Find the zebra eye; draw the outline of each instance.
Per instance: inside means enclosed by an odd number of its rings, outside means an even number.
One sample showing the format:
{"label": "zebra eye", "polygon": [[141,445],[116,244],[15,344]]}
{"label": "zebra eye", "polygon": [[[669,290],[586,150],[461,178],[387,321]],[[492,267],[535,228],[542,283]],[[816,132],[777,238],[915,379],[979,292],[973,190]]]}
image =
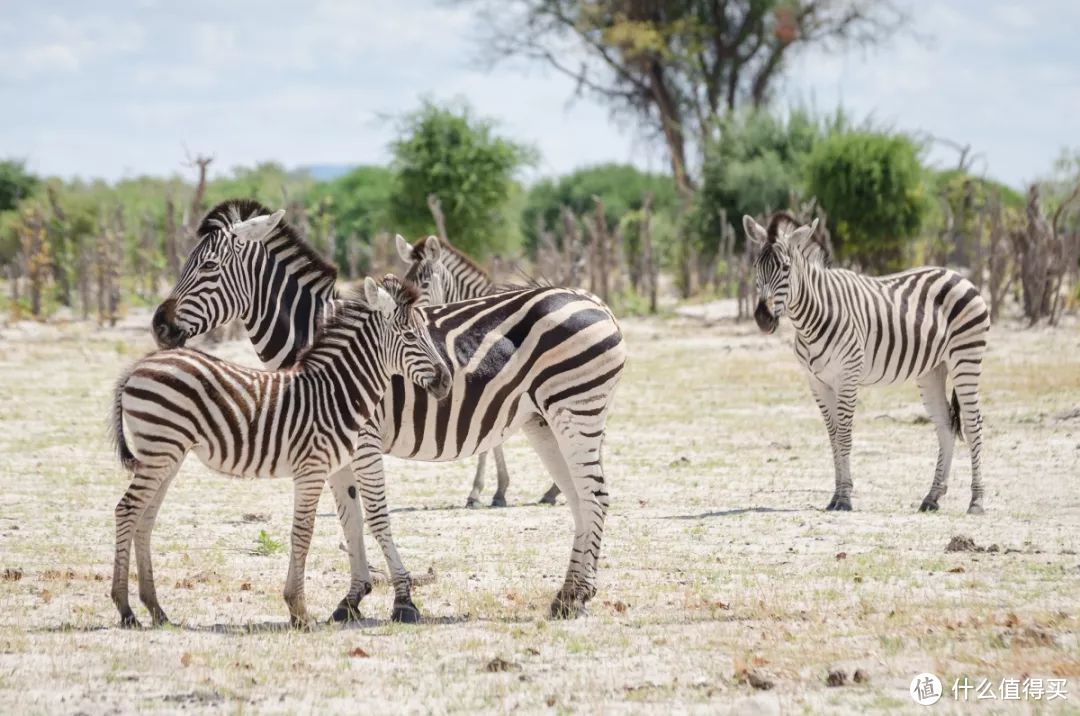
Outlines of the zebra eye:
{"label": "zebra eye", "polygon": [[212,272],[216,271],[221,267],[217,261],[211,259],[203,262],[200,267],[200,270],[204,272]]}

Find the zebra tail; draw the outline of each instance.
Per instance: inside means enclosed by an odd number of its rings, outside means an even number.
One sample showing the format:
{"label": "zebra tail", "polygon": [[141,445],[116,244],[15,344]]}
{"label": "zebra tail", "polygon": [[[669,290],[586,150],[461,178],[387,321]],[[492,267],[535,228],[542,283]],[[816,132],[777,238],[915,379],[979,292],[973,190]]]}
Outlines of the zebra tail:
{"label": "zebra tail", "polygon": [[121,465],[127,471],[134,472],[139,462],[126,443],[123,427],[122,400],[123,391],[132,371],[130,368],[122,374],[115,387],[108,426],[111,439]]}
{"label": "zebra tail", "polygon": [[962,440],[964,439],[961,422],[961,412],[957,394],[954,388],[952,392],[950,415],[951,419],[952,427],[954,434]]}

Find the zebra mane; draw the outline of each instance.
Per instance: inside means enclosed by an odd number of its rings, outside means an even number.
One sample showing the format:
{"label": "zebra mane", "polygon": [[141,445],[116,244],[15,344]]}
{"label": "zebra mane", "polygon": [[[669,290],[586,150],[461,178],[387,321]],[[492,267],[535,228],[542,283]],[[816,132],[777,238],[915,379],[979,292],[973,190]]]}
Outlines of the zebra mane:
{"label": "zebra mane", "polygon": [[[288,221],[282,221],[275,229],[271,238],[266,241],[267,250],[273,253],[285,250],[291,260],[296,261],[302,271],[317,274],[331,285],[337,280],[337,268],[326,260],[304,240]],[[197,235],[202,236],[215,230],[230,227],[234,224],[252,217],[273,213],[269,209],[256,200],[248,199],[231,199],[219,203],[206,214],[198,228]]]}
{"label": "zebra mane", "polygon": [[[805,259],[825,268],[830,268],[832,263],[830,253],[818,230],[805,241],[794,247]],[[774,244],[780,239],[789,235],[803,225],[788,211],[783,210],[772,213],[767,228],[767,244]]]}
{"label": "zebra mane", "polygon": [[[294,366],[304,366],[310,357],[326,344],[332,335],[355,328],[356,322],[377,310],[368,303],[362,289],[348,288],[338,295],[333,315],[321,324],[311,343],[299,353]],[[399,279],[391,275],[386,275],[381,286],[386,289],[394,299],[396,303],[403,304],[408,308],[413,308],[421,296],[419,289],[413,284]]]}
{"label": "zebra mane", "polygon": [[[451,252],[463,263],[472,269],[478,272],[489,279],[491,278],[487,271],[477,264],[473,259],[450,243],[448,239],[439,238],[439,243],[442,250]],[[422,237],[414,242],[412,246],[414,259],[417,263],[425,258],[425,244],[428,237]]]}

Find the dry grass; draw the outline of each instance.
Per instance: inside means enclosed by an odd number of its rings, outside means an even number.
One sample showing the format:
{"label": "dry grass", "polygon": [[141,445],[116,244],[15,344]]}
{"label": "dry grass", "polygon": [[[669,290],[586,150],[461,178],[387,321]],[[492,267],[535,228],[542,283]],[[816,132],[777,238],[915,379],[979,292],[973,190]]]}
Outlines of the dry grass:
{"label": "dry grass", "polygon": [[[168,496],[155,536],[156,571],[162,603],[181,628],[123,632],[108,596],[113,537],[112,509],[125,483],[102,436],[109,391],[121,366],[150,348],[144,327],[134,320],[127,330],[91,334],[78,328],[3,331],[0,355],[0,702],[5,712],[209,709],[322,712],[369,707],[420,712],[507,709],[606,710],[881,710],[910,707],[907,687],[915,672],[933,670],[949,685],[955,677],[1069,677],[1072,703],[1080,698],[1080,555],[1080,418],[1059,418],[1080,406],[1080,336],[1076,330],[995,330],[985,378],[987,516],[969,518],[967,450],[959,450],[951,488],[937,515],[914,512],[930,483],[937,444],[912,385],[865,391],[857,419],[853,462],[856,513],[822,513],[832,491],[832,467],[824,429],[788,343],[791,336],[762,338],[749,326],[650,321],[626,322],[631,359],[610,426],[606,461],[613,497],[596,600],[588,618],[563,623],[544,618],[568,559],[571,525],[568,510],[529,505],[548,484],[538,460],[519,437],[508,443],[512,507],[502,510],[462,510],[475,462],[437,465],[388,460],[395,532],[406,563],[418,574],[434,566],[438,579],[415,594],[430,623],[412,628],[387,623],[392,593],[380,587],[364,602],[365,624],[301,634],[283,630],[286,555],[266,545],[287,540],[292,496],[287,481],[234,482],[189,462]],[[328,493],[320,510],[307,587],[309,609],[328,616],[346,587],[347,566]],[[950,537],[961,534],[1002,549],[991,553],[945,553]],[[870,682],[828,688],[829,670],[868,673]],[[250,361],[250,349],[238,343],[220,351]],[[378,565],[382,557],[369,539],[369,554]]]}

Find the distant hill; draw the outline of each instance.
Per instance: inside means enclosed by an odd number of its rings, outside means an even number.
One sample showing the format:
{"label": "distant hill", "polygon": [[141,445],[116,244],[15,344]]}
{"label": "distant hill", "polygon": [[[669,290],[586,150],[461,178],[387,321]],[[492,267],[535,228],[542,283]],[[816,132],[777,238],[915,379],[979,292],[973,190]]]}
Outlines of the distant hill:
{"label": "distant hill", "polygon": [[305,171],[318,181],[331,181],[344,175],[356,167],[354,164],[317,164],[299,167],[300,170]]}

